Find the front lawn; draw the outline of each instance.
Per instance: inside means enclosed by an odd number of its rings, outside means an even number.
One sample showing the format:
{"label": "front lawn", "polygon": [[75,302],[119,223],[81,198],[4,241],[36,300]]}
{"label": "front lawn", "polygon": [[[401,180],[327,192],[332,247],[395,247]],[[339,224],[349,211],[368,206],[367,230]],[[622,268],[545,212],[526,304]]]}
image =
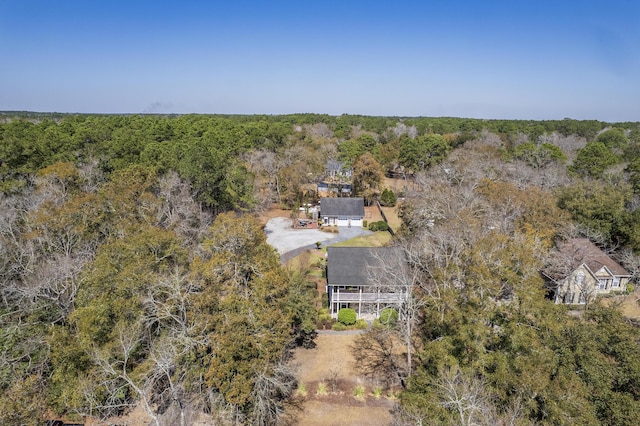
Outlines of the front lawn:
{"label": "front lawn", "polygon": [[334,244],[331,246],[338,247],[381,247],[385,246],[390,242],[392,237],[389,232],[380,231],[369,235],[356,237],[345,241]]}
{"label": "front lawn", "polygon": [[398,217],[397,210],[397,206],[392,207],[381,207],[387,219],[388,224],[393,230],[397,232],[402,224],[402,220]]}

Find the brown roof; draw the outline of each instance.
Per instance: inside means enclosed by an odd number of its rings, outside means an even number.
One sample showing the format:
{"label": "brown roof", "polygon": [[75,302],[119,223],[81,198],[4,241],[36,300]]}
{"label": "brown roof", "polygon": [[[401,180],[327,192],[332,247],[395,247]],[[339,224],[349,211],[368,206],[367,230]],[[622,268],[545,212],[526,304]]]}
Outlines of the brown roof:
{"label": "brown roof", "polygon": [[559,245],[559,250],[564,254],[569,256],[580,264],[584,263],[590,270],[594,274],[605,265],[613,275],[620,276],[629,276],[630,274],[620,265],[601,250],[587,238],[576,238],[567,241]]}

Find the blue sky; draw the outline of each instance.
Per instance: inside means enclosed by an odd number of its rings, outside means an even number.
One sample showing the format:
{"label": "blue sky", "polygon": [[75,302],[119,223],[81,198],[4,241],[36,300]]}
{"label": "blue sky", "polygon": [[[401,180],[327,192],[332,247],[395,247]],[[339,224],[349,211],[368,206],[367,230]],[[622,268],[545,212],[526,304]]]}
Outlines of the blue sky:
{"label": "blue sky", "polygon": [[277,114],[303,112],[313,113],[525,119],[596,119],[604,121],[640,121],[640,3],[635,0],[584,1],[555,0],[477,1],[333,1],[232,1],[0,0],[0,110],[112,113],[206,113]]}

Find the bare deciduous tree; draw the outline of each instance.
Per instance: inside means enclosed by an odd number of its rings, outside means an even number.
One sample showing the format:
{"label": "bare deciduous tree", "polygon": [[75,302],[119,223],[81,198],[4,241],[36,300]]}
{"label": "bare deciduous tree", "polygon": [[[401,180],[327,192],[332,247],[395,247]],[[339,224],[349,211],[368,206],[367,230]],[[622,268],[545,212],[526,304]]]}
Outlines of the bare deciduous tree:
{"label": "bare deciduous tree", "polygon": [[269,374],[265,371],[258,373],[253,390],[252,417],[253,423],[259,425],[266,425],[279,424],[284,414],[284,408],[283,401],[289,397],[297,386],[297,382],[291,368],[282,361],[273,369],[273,373]]}
{"label": "bare deciduous tree", "polygon": [[389,328],[372,328],[370,331],[357,337],[353,349],[353,354],[356,361],[356,366],[365,376],[382,381],[388,387],[400,383],[403,387],[406,386],[407,371],[406,358],[398,348],[398,346],[402,346],[402,342],[398,342],[396,333]]}
{"label": "bare deciduous tree", "polygon": [[158,211],[157,222],[166,229],[172,229],[179,235],[187,239],[190,244],[195,244],[200,241],[202,237],[206,232],[213,219],[210,213],[204,210],[200,204],[195,201],[191,186],[180,178],[176,172],[170,172],[159,179],[159,194],[162,204]]}
{"label": "bare deciduous tree", "polygon": [[[146,411],[156,426],[160,426],[158,416],[152,404],[153,395],[148,385],[149,376],[145,374],[133,374],[131,370],[132,356],[142,342],[141,334],[142,330],[141,323],[130,326],[119,326],[117,344],[112,350],[98,348],[94,348],[92,358],[102,375],[102,385],[111,389],[113,384],[121,386],[125,385],[137,395]],[[108,400],[106,404],[98,402],[97,409],[109,412]],[[112,390],[109,394],[109,398],[123,394]],[[120,402],[119,406],[127,403]]]}
{"label": "bare deciduous tree", "polygon": [[403,248],[390,252],[385,252],[384,258],[378,253],[377,267],[369,269],[369,280],[382,292],[389,292],[397,295],[398,301],[394,306],[398,311],[398,322],[395,327],[396,332],[404,344],[406,353],[406,365],[404,374],[408,377],[412,371],[412,358],[414,350],[414,329],[417,324],[422,303],[419,297],[415,293],[420,273],[418,269],[411,267],[407,254]]}
{"label": "bare deciduous tree", "polygon": [[450,369],[441,374],[435,386],[442,406],[456,414],[457,424],[467,426],[487,424],[485,425],[494,424],[493,421],[494,416],[490,414],[493,410],[489,400],[491,400],[488,387],[484,384],[482,380],[469,374],[464,374],[456,369]]}

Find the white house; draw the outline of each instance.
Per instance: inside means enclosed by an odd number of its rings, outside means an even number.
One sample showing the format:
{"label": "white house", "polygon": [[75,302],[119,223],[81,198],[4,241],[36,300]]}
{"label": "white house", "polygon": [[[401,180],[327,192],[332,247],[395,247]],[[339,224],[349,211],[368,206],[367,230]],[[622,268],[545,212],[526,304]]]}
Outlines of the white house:
{"label": "white house", "polygon": [[324,225],[351,226],[358,227],[362,227],[365,214],[364,209],[364,198],[322,198],[320,201],[320,215]]}

